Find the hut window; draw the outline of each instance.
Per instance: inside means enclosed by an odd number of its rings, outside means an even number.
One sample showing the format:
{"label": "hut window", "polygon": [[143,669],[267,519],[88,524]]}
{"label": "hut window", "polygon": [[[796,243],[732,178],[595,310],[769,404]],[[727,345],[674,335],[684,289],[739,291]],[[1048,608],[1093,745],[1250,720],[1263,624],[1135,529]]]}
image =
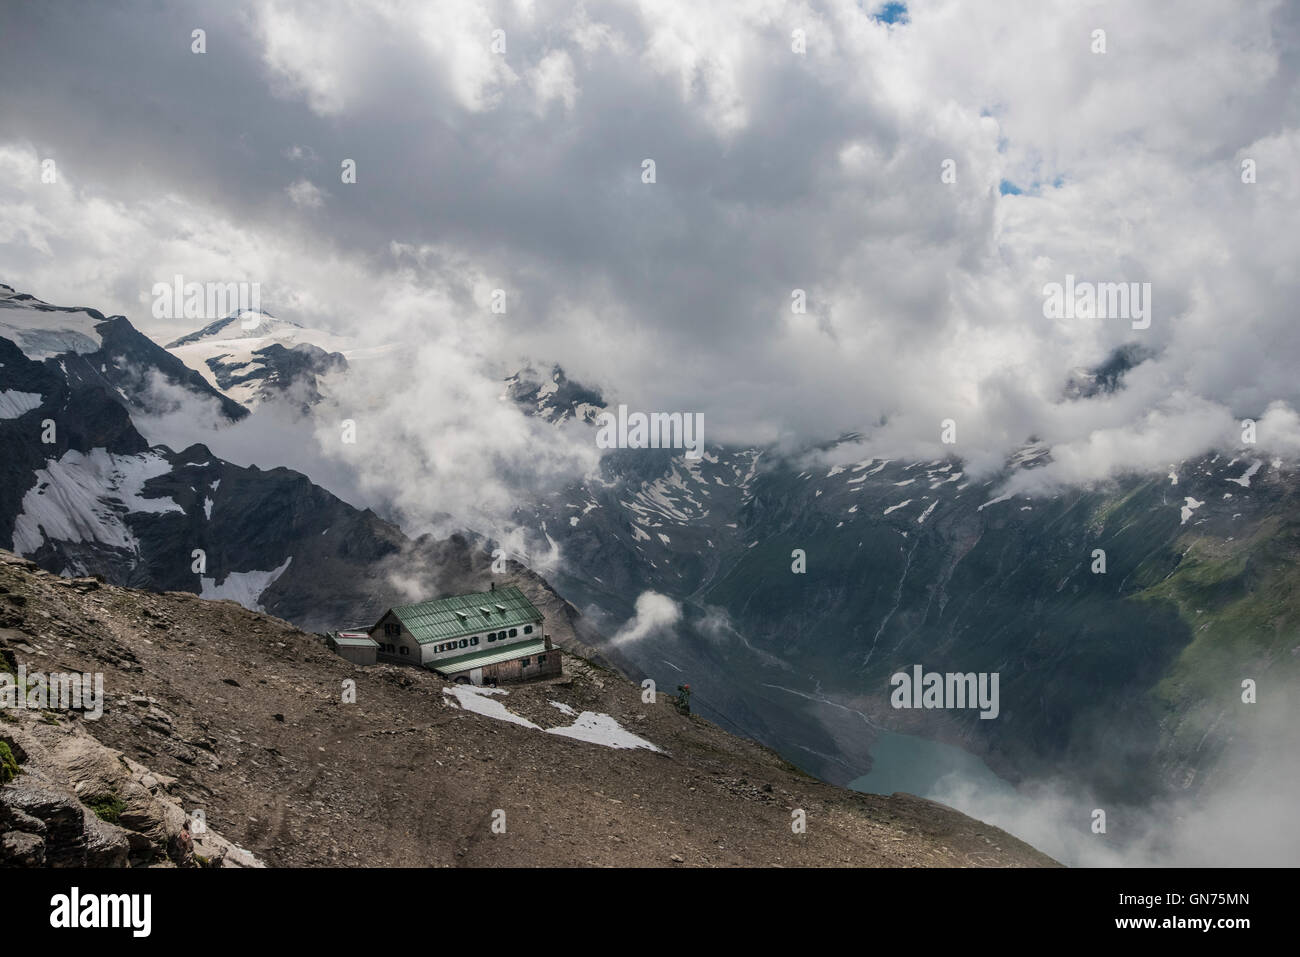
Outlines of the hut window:
{"label": "hut window", "polygon": [[477,636],[469,638],[469,643],[471,646],[475,646],[479,644],[479,638]]}
{"label": "hut window", "polygon": [[521,667],[529,667],[531,659],[527,657],[521,659]]}
{"label": "hut window", "polygon": [[531,634],[533,630],[533,625],[525,625],[524,628],[524,635]]}
{"label": "hut window", "polygon": [[518,630],[514,628],[509,630],[509,637],[516,637],[518,634]]}
{"label": "hut window", "polygon": [[545,663],[546,659],[546,655],[539,655],[537,662],[539,666]]}
{"label": "hut window", "polygon": [[459,643],[459,647],[464,648],[468,646],[468,642],[467,639],[460,639]]}

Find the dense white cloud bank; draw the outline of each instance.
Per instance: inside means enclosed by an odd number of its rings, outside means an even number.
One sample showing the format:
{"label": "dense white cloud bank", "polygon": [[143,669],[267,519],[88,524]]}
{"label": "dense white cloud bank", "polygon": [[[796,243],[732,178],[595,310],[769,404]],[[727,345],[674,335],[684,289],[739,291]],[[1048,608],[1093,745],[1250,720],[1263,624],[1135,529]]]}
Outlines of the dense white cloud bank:
{"label": "dense white cloud bank", "polygon": [[[797,443],[857,429],[870,455],[962,455],[975,471],[995,467],[1030,435],[1052,447],[1055,463],[1037,481],[1089,482],[1128,468],[1156,468],[1237,439],[1240,417],[1261,417],[1260,446],[1294,448],[1300,338],[1294,334],[1300,149],[1296,8],[1273,2],[1201,4],[909,2],[905,23],[884,24],[859,3],[660,3],[355,3],[326,18],[308,3],[279,2],[166,13],[130,31],[92,5],[75,33],[53,12],[28,8],[3,15],[30,40],[0,70],[35,82],[3,84],[0,105],[9,118],[0,148],[0,279],[50,301],[119,310],[162,339],[190,329],[149,317],[149,289],[159,280],[259,281],[269,311],[400,351],[332,399],[377,445],[337,448],[334,421],[316,424],[323,450],[364,468],[356,484],[416,511],[439,506],[508,507],[518,472],[555,476],[590,468],[586,434],[550,442],[499,402],[498,377],[523,357],[550,362],[636,408],[703,412],[714,441]],[[1127,318],[1046,318],[1043,287],[1069,276],[1088,283],[1150,283],[1150,327],[1137,329]],[[1131,342],[1150,355],[1113,394],[1066,402],[1065,381]],[[205,24],[208,53],[191,53],[191,20]],[[399,448],[381,470],[362,449]],[[944,419],[956,423],[956,446],[939,442]],[[57,181],[42,182],[45,158],[57,162]],[[356,183],[342,181],[344,161],[355,163]],[[507,312],[490,309],[501,289]]]}

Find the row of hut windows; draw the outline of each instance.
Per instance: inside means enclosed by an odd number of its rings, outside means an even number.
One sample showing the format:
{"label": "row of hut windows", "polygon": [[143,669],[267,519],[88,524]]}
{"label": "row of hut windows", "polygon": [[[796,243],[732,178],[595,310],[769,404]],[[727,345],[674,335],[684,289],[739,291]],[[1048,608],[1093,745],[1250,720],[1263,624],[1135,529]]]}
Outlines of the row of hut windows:
{"label": "row of hut windows", "polygon": [[[434,652],[439,653],[460,648],[464,648],[478,645],[481,639],[477,636],[466,639],[462,638],[457,641],[451,641],[435,646]],[[500,632],[486,634],[487,642],[503,641],[508,637],[518,637],[518,628],[510,628],[508,632],[504,630]],[[533,633],[533,625],[525,625],[523,631],[525,635]]]}

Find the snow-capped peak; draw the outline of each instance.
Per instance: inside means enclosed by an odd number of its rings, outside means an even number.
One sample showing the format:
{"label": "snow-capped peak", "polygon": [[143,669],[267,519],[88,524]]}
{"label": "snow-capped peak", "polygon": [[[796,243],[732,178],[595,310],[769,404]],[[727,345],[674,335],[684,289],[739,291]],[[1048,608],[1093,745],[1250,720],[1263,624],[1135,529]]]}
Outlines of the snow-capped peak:
{"label": "snow-capped peak", "polygon": [[220,341],[272,337],[278,341],[295,338],[298,332],[312,332],[295,321],[276,317],[264,310],[238,310],[203,327],[195,332],[174,340],[165,347],[170,350],[205,341],[216,340]]}
{"label": "snow-capped peak", "polygon": [[353,340],[274,316],[264,310],[239,310],[169,344],[167,349],[188,366],[197,371],[215,388],[246,407],[252,408],[268,398],[280,395],[297,381],[307,386],[300,398],[309,405],[319,399],[322,375],[345,369],[354,345]]}
{"label": "snow-capped peak", "polygon": [[52,306],[30,295],[17,293],[12,287],[0,284],[0,336],[11,340],[30,358],[40,360],[70,353],[81,354],[97,352],[104,341],[97,328],[106,318],[95,310]]}

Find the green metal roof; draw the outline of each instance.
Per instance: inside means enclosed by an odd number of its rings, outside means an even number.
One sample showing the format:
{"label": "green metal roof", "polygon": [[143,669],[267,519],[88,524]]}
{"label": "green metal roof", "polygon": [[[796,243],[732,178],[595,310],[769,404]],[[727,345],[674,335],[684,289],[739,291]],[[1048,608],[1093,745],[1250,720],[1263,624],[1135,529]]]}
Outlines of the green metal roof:
{"label": "green metal roof", "polygon": [[427,666],[444,673],[456,673],[503,662],[519,657],[547,652],[544,639],[536,639],[510,644],[503,648],[490,648],[443,660],[429,662]]}
{"label": "green metal roof", "polygon": [[339,632],[332,636],[335,644],[339,646],[372,647],[378,647],[378,643],[367,636],[364,632],[356,633],[345,633]]}
{"label": "green metal roof", "polygon": [[390,609],[421,645],[445,639],[489,632],[541,621],[543,616],[516,586],[509,586],[492,591],[455,596],[395,607]]}

